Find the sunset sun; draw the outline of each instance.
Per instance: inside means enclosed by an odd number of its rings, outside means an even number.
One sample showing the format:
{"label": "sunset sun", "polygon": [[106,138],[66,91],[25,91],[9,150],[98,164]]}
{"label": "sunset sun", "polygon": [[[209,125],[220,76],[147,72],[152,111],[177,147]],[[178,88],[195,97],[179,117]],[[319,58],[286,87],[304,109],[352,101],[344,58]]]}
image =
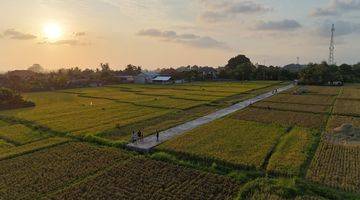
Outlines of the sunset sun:
{"label": "sunset sun", "polygon": [[54,23],[47,23],[49,24],[45,24],[43,28],[43,32],[45,37],[51,40],[56,40],[60,38],[62,34],[62,30],[60,26],[58,24]]}

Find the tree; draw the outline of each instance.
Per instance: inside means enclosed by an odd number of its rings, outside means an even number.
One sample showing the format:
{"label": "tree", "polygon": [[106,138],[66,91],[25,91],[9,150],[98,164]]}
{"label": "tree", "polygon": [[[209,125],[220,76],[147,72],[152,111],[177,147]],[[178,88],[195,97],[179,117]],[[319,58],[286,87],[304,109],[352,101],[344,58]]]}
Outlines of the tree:
{"label": "tree", "polygon": [[249,63],[251,63],[250,59],[248,58],[244,55],[239,55],[235,57],[234,57],[229,60],[227,65],[225,67],[229,69],[234,69],[238,66],[242,64]]}
{"label": "tree", "polygon": [[44,72],[44,68],[39,64],[34,64],[27,69],[30,71],[34,71],[32,72],[40,73]]}
{"label": "tree", "polygon": [[12,90],[5,88],[0,88],[0,110],[7,109],[11,109],[25,107],[35,106],[35,104],[31,102],[27,101],[24,100],[22,96],[18,93]]}
{"label": "tree", "polygon": [[127,75],[135,76],[141,73],[142,70],[140,66],[135,66],[130,64],[126,66],[125,70],[123,70],[123,73]]}

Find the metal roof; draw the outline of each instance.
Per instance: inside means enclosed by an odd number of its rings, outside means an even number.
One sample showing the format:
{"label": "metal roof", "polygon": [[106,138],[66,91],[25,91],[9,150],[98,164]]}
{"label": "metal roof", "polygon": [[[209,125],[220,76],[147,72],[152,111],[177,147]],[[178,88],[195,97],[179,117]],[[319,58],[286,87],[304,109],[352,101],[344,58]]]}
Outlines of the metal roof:
{"label": "metal roof", "polygon": [[154,78],[153,81],[168,81],[173,77],[169,76],[158,76]]}

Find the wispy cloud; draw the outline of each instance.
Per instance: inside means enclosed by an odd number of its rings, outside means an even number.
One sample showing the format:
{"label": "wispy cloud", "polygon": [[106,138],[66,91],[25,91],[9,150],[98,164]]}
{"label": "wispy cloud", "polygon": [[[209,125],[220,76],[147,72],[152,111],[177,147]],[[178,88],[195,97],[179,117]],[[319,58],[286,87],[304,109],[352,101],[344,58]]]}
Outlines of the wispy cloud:
{"label": "wispy cloud", "polygon": [[138,32],[137,35],[141,36],[145,36],[155,38],[161,39],[162,41],[179,43],[200,48],[210,48],[225,49],[229,49],[229,47],[223,42],[221,42],[211,37],[207,36],[201,36],[194,34],[179,34],[174,31],[164,31],[157,29],[146,29]]}
{"label": "wispy cloud", "polygon": [[30,40],[35,39],[38,37],[32,34],[26,33],[25,33],[18,31],[14,29],[8,29],[6,30],[2,33],[2,37],[3,37],[16,40]]}
{"label": "wispy cloud", "polygon": [[74,36],[79,37],[85,36],[86,34],[86,32],[74,32],[74,34],[73,32]]}
{"label": "wispy cloud", "polygon": [[321,36],[325,37],[329,37],[330,35],[331,24],[334,23],[335,25],[336,30],[335,31],[335,36],[343,36],[356,33],[360,33],[360,24],[346,21],[338,20],[340,21],[333,22],[326,20],[316,29],[316,33]]}
{"label": "wispy cloud", "polygon": [[360,0],[333,0],[327,5],[326,5],[322,8],[317,8],[313,10],[310,12],[310,16],[317,17],[330,16],[334,16],[346,13],[353,11],[359,11],[360,9]]}
{"label": "wispy cloud", "polygon": [[272,8],[269,8],[263,5],[249,0],[245,1],[232,0],[224,1],[199,0],[205,7],[207,9],[200,15],[200,19],[207,22],[216,22],[233,18],[241,14],[260,14],[268,12],[272,10]]}
{"label": "wispy cloud", "polygon": [[284,19],[286,20],[276,21],[260,22],[256,25],[255,29],[260,30],[264,30],[281,31],[292,31],[298,29],[302,27],[300,23],[295,20],[294,20]]}
{"label": "wispy cloud", "polygon": [[40,42],[37,44],[42,44],[55,45],[59,45],[60,47],[60,45],[77,46],[86,46],[92,44],[88,42],[84,42],[74,39],[68,39],[66,40],[60,40],[52,42],[46,41]]}

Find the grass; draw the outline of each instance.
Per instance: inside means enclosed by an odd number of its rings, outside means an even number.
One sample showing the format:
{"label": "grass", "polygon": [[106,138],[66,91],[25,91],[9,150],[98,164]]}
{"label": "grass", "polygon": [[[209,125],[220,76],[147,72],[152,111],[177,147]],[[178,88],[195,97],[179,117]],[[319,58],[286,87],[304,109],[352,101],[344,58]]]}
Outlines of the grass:
{"label": "grass", "polygon": [[326,120],[326,115],[321,114],[307,113],[289,111],[273,110],[258,108],[249,108],[242,111],[236,113],[232,115],[232,118],[237,119],[251,121],[262,122],[260,123],[278,124],[284,126],[297,126],[311,128],[321,129]]}
{"label": "grass", "polygon": [[301,168],[308,158],[310,153],[311,147],[314,141],[314,134],[311,130],[299,127],[295,127],[288,133],[282,137],[270,159],[267,168],[267,172],[278,174],[282,174],[288,176],[296,176],[300,175],[302,168]]}
{"label": "grass", "polygon": [[226,162],[249,167],[260,168],[269,152],[276,143],[280,136],[285,132],[285,128],[275,125],[270,125],[253,122],[240,121],[235,119],[225,118],[195,129],[189,132],[163,144],[158,147],[161,150],[166,150],[212,158]]}
{"label": "grass", "polygon": [[49,136],[45,133],[43,133],[39,131],[35,131],[21,124],[13,124],[15,125],[10,125],[1,127],[0,130],[0,138],[1,138],[13,144],[17,145],[21,145],[38,140],[42,139]]}

